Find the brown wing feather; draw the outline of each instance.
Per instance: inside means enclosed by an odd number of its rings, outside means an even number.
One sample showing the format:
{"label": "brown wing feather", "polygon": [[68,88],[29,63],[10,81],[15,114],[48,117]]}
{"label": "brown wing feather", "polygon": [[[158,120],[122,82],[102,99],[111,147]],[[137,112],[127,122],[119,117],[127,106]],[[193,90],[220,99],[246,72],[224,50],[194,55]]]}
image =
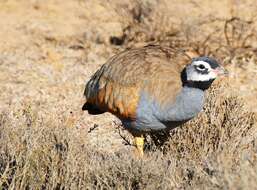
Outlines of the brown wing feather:
{"label": "brown wing feather", "polygon": [[108,111],[122,118],[127,118],[134,119],[136,116],[136,111],[140,96],[140,92],[144,91],[150,95],[153,99],[157,101],[162,105],[164,105],[169,102],[174,101],[174,99],[181,87],[180,73],[184,66],[189,60],[184,54],[170,48],[158,46],[147,46],[142,48],[127,50],[113,57],[97,71],[86,85],[85,94],[88,102],[97,106],[100,110]]}

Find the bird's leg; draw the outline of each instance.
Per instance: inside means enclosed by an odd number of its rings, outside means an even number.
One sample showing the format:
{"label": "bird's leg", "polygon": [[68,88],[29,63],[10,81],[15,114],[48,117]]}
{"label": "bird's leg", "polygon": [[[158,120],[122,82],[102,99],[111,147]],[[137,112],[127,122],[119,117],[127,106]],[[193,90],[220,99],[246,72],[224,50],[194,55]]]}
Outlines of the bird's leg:
{"label": "bird's leg", "polygon": [[137,155],[138,153],[140,157],[143,157],[144,153],[144,149],[143,151],[144,145],[144,139],[143,135],[139,135],[141,136],[135,136],[134,138],[134,142],[137,149]]}

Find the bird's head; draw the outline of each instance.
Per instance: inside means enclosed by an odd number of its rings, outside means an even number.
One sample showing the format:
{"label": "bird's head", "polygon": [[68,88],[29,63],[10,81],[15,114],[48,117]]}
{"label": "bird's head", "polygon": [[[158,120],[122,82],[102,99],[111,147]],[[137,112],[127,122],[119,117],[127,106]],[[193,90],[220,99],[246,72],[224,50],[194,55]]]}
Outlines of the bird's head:
{"label": "bird's head", "polygon": [[182,80],[184,85],[200,88],[204,90],[210,87],[211,84],[218,76],[223,75],[227,75],[228,73],[215,59],[208,57],[196,57],[198,58],[193,58],[191,64],[187,65],[182,74]]}

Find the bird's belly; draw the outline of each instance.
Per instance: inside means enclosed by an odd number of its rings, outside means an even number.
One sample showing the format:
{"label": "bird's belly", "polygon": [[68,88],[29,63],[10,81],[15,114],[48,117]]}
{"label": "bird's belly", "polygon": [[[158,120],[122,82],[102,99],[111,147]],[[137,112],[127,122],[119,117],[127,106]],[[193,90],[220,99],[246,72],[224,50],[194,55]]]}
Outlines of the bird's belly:
{"label": "bird's belly", "polygon": [[157,120],[146,120],[143,118],[138,118],[138,119],[134,121],[122,120],[123,126],[128,130],[133,133],[139,132],[140,133],[155,131],[162,130],[166,129],[167,127],[164,123],[160,122]]}
{"label": "bird's belly", "polygon": [[174,121],[162,122],[156,119],[150,119],[142,118],[138,118],[136,121],[122,120],[123,126],[128,130],[133,133],[144,133],[157,131],[162,130],[171,130],[175,128],[180,126],[190,120],[176,121]]}

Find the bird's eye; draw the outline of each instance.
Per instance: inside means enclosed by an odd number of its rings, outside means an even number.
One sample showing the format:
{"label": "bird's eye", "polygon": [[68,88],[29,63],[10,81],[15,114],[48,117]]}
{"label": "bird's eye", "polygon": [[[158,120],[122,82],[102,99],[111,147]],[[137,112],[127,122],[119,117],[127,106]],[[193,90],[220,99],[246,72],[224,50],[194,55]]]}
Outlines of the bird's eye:
{"label": "bird's eye", "polygon": [[201,64],[197,67],[201,70],[204,70],[205,68],[205,66]]}

